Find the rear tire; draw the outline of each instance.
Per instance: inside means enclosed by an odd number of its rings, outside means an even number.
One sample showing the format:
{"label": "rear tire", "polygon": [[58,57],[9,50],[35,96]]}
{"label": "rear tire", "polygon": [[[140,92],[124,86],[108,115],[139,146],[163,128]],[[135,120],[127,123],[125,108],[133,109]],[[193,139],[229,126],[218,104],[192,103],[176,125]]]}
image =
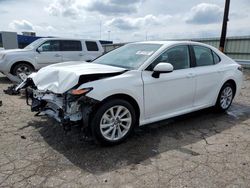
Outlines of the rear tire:
{"label": "rear tire", "polygon": [[25,73],[26,75],[30,75],[33,71],[34,73],[34,68],[30,65],[26,63],[18,63],[18,64],[14,66],[13,71],[13,75],[17,76],[21,73]]}
{"label": "rear tire", "polygon": [[216,106],[215,104],[216,109],[220,112],[224,112],[231,106],[235,93],[235,89],[231,83],[225,83],[221,89],[217,99]]}
{"label": "rear tire", "polygon": [[91,125],[92,134],[96,141],[102,145],[115,145],[120,143],[127,139],[133,130],[135,126],[136,120],[136,115],[134,107],[128,102],[124,100],[120,99],[113,99],[111,100],[106,102],[99,107],[92,118]]}

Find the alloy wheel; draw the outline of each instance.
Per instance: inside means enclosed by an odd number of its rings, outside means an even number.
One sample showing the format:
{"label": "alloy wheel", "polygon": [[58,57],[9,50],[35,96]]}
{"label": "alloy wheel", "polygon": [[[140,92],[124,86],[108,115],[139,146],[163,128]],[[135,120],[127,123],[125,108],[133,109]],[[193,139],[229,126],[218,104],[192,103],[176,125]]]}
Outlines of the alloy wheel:
{"label": "alloy wheel", "polygon": [[129,131],[130,128],[132,123],[132,116],[130,112],[126,107],[121,105],[116,105],[118,106],[114,106],[108,109],[103,115],[100,122],[100,129],[102,136],[106,139],[110,141],[114,141],[122,139]]}
{"label": "alloy wheel", "polygon": [[30,75],[32,73],[32,69],[31,71],[30,68],[24,65],[20,65],[17,69],[16,71],[16,75],[19,75],[21,73],[25,73],[23,74]]}
{"label": "alloy wheel", "polygon": [[233,92],[232,88],[228,86],[229,87],[225,87],[222,92],[221,94],[220,101],[221,108],[226,109],[229,107],[232,101],[233,97]]}

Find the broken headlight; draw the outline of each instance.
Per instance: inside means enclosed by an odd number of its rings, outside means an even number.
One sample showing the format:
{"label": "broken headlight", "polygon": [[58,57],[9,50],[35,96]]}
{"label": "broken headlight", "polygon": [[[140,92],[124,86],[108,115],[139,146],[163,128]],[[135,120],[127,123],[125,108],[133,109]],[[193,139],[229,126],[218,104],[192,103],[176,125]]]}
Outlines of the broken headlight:
{"label": "broken headlight", "polygon": [[84,95],[90,92],[93,88],[85,88],[81,89],[74,89],[70,91],[70,94],[73,95],[77,96],[82,95]]}

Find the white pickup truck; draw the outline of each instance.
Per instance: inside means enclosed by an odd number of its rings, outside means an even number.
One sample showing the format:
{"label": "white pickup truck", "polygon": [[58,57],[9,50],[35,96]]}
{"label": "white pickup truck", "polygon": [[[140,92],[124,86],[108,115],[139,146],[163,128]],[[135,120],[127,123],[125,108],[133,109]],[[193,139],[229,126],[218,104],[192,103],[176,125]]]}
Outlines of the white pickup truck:
{"label": "white pickup truck", "polygon": [[99,41],[95,40],[79,40],[75,39],[55,38],[42,38],[35,41],[23,49],[6,50],[0,51],[0,72],[7,76],[7,77],[13,81],[18,81],[18,75],[21,73],[28,75],[35,71],[40,69],[45,66],[57,63],[69,61],[91,61],[102,55],[104,51]]}

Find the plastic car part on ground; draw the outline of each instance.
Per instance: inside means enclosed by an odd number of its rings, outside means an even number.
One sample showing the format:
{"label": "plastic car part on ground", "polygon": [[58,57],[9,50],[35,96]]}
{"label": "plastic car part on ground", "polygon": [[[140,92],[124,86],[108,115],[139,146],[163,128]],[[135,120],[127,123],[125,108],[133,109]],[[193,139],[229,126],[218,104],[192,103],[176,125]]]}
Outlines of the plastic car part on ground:
{"label": "plastic car part on ground", "polygon": [[[8,87],[7,89],[3,90],[5,94],[12,95],[17,95],[21,92],[18,90],[16,90],[17,85],[20,85],[18,84],[13,84],[13,85]],[[18,79],[19,77],[20,81],[22,81],[26,80],[28,76],[23,73],[20,73]]]}
{"label": "plastic car part on ground", "polygon": [[21,92],[15,90],[15,88],[18,86],[14,84],[14,85],[8,87],[7,89],[3,90],[5,94],[12,95],[17,95]]}

